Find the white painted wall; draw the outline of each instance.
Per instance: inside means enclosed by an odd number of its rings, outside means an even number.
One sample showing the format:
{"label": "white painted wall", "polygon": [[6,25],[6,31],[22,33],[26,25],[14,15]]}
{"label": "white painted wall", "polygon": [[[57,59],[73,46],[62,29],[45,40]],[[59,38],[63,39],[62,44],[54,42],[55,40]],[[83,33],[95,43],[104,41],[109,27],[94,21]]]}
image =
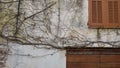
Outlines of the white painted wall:
{"label": "white painted wall", "polygon": [[36,47],[28,46],[21,46],[17,44],[11,44],[11,49],[12,47],[11,51],[12,49],[12,54],[8,56],[8,59],[6,65],[7,65],[6,68],[66,68],[66,60],[65,51],[57,50],[52,50],[38,49],[34,48]]}
{"label": "white painted wall", "polygon": [[[88,19],[88,0],[83,0],[83,8],[80,10],[77,9],[81,9],[77,7],[76,8],[74,4],[70,3],[68,4],[69,1],[73,1],[71,0],[61,0],[61,20],[63,25],[64,23],[64,26],[70,26],[72,29],[71,28],[69,32],[68,30],[67,36],[72,35],[76,37],[80,36],[80,39],[86,40],[97,41],[95,40],[110,41],[119,41],[120,37],[120,30],[116,29],[100,29],[100,33],[99,33],[100,38],[96,37],[98,36],[97,34],[97,30],[95,29],[90,29],[87,27]],[[66,68],[66,60],[65,51],[53,50],[37,49],[35,47],[29,46],[20,46],[17,44],[11,44],[10,49],[11,47],[11,53],[8,57],[7,64],[6,62],[7,66],[6,68]],[[52,21],[55,22],[56,22],[56,14],[53,14]],[[28,11],[27,12],[27,8],[26,10],[28,15],[32,13]],[[77,32],[75,31],[79,32],[75,34],[72,32]],[[98,46],[98,44],[94,45],[91,46]],[[29,9],[33,10],[30,6]],[[37,6],[38,7],[33,7],[36,8],[41,8]],[[28,55],[32,55],[34,57],[32,57]],[[49,54],[53,54],[54,55],[49,55]],[[55,9],[57,6],[56,4]],[[54,0],[56,1],[58,0]],[[102,45],[101,43],[100,45]],[[81,12],[83,13],[80,13]],[[64,33],[64,30],[63,31]]]}

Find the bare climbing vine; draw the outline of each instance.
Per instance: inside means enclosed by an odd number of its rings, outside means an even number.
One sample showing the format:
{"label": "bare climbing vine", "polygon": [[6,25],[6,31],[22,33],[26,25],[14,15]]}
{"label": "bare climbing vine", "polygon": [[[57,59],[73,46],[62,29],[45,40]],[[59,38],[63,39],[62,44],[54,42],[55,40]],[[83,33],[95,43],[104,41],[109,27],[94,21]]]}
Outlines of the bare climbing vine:
{"label": "bare climbing vine", "polygon": [[[64,2],[60,0],[41,0],[37,1],[33,0],[17,0],[15,1],[11,0],[3,1],[5,0],[0,0],[0,34],[1,40],[4,40],[4,43],[1,42],[0,45],[10,45],[6,43],[8,42],[7,41],[23,45],[29,45],[33,46],[37,48],[41,48],[52,49],[50,48],[59,49],[65,49],[68,47],[86,47],[90,46],[90,47],[96,44],[100,45],[102,47],[106,47],[104,46],[109,45],[112,47],[119,47],[120,43],[120,41],[108,41],[110,42],[98,40],[94,41],[89,40],[84,34],[80,34],[78,31],[73,29],[70,24],[64,24],[66,23],[62,17],[63,17],[62,13],[62,9],[66,7],[63,7],[63,3],[65,4],[67,8],[65,8],[71,12],[75,13],[71,19],[71,23],[72,23],[76,22],[77,18],[77,17],[79,18],[82,16],[78,15],[78,13],[82,14],[83,4],[83,0],[68,0],[70,1],[64,0],[66,2]],[[98,38],[100,38],[99,32],[97,31]],[[82,20],[82,19],[79,20],[78,18],[79,22],[83,21]],[[117,30],[117,34],[119,33]],[[57,5],[57,9],[56,7]],[[72,10],[73,9],[75,10]]]}
{"label": "bare climbing vine", "polygon": [[[98,47],[107,47],[105,46],[114,47],[120,47],[120,40],[114,41],[104,41],[100,40],[101,38],[101,33],[103,33],[99,31],[103,29],[97,29],[96,32],[97,40],[94,40],[94,41],[86,37],[87,36],[76,30],[75,31],[73,27],[75,22],[78,22],[80,27],[83,26],[81,22],[82,22],[82,15],[83,11],[82,10],[84,9],[83,5],[84,0],[9,0],[3,1],[5,0],[0,0],[0,64],[2,64],[4,60],[5,63],[6,58],[4,58],[5,56],[10,55],[9,47],[9,43],[16,43],[21,45],[32,46],[33,46],[39,49],[57,49],[64,50],[68,48],[75,47],[75,48],[86,47],[94,47],[94,45],[98,45]],[[115,35],[119,35],[119,29],[114,30],[114,32],[117,34]],[[30,55],[14,54],[17,55],[23,56],[27,56],[36,57],[31,55]],[[63,13],[63,9],[67,10],[67,12],[65,13]],[[70,17],[71,18],[66,20],[70,20],[69,22],[64,19],[68,18]],[[68,16],[71,14],[73,16]],[[73,24],[72,26],[70,25]],[[81,28],[80,30],[82,30]]]}

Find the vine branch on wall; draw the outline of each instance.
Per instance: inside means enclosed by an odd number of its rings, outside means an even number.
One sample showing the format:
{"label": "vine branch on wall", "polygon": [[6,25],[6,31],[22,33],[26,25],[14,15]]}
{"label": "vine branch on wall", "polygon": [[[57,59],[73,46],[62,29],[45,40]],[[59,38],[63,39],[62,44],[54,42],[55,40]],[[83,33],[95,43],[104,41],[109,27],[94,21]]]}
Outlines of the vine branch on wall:
{"label": "vine branch on wall", "polygon": [[[32,45],[39,48],[38,46],[45,46],[47,48],[64,49],[67,47],[84,47],[91,46],[95,44],[99,44],[100,43],[102,45],[109,45],[113,47],[119,47],[120,41],[113,41],[107,42],[101,41],[95,40],[97,41],[91,41],[87,39],[83,40],[79,39],[78,37],[70,36],[60,36],[62,35],[61,30],[62,32],[64,28],[69,31],[72,29],[67,29],[67,27],[62,28],[61,25],[65,25],[61,23],[64,22],[60,20],[62,20],[61,17],[62,16],[61,13],[62,8],[61,1],[59,0],[57,2],[55,1],[46,0],[42,1],[39,2],[43,4],[39,4],[42,9],[41,8],[38,12],[38,9],[34,9],[31,11],[31,15],[27,14],[24,13],[30,13],[25,11],[28,10],[29,6],[30,8],[35,8],[37,7],[33,7],[37,4],[34,2],[28,6],[29,5],[25,4],[24,5],[24,8],[23,5],[24,1],[19,0],[19,1],[1,2],[0,3],[7,3],[1,5],[5,7],[4,8],[2,7],[0,8],[4,11],[8,10],[9,9],[13,11],[11,12],[9,11],[7,12],[11,14],[4,13],[6,14],[2,16],[0,16],[0,18],[4,17],[2,18],[6,17],[5,15],[10,16],[8,17],[13,16],[13,18],[5,22],[1,20],[1,21],[3,24],[1,28],[0,33],[0,37],[11,42],[12,42],[24,45]],[[78,1],[78,0],[77,1],[73,3],[76,3],[74,4],[79,6],[79,8],[83,8],[82,6],[83,0]],[[19,7],[16,8],[18,12],[14,14],[15,10],[12,5],[11,8],[9,4],[13,5],[10,3],[17,3],[17,6]],[[52,16],[53,18],[56,13],[56,19],[58,19],[57,22],[53,22]],[[55,9],[55,5],[57,5],[58,6],[56,10]],[[15,17],[16,19],[16,24],[12,24],[15,23]],[[24,9],[24,11],[21,11],[21,9]],[[10,26],[7,30],[6,26],[7,27]],[[26,1],[25,3],[29,3],[29,2]],[[25,7],[25,5],[27,6],[26,10]],[[69,46],[69,44],[72,45],[74,46]],[[38,33],[39,33],[39,35],[35,35]],[[4,6],[9,6],[9,8],[7,7]],[[67,31],[66,32],[63,33],[67,33]],[[55,33],[56,31],[57,33],[57,34]],[[17,16],[14,15],[16,15],[17,13]],[[83,36],[85,35],[80,35]],[[32,4],[34,3],[36,4]],[[78,4],[82,4],[80,5]],[[12,13],[13,15],[11,15]],[[35,11],[37,12],[34,12]],[[49,24],[51,25],[48,25]],[[15,28],[17,29],[14,29]]]}

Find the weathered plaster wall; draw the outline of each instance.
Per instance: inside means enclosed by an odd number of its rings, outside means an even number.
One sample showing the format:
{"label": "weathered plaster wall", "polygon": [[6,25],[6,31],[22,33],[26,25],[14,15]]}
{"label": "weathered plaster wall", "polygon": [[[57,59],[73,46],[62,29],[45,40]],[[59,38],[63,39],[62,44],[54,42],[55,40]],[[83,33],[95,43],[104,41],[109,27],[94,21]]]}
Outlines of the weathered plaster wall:
{"label": "weathered plaster wall", "polygon": [[66,60],[65,62],[66,58],[65,55],[65,51],[59,50],[52,50],[38,49],[32,46],[21,46],[17,44],[11,44],[10,48],[12,48],[11,51],[13,51],[9,54],[6,65],[7,65],[6,68],[67,68],[65,67],[66,65]]}
{"label": "weathered plaster wall", "polygon": [[[82,5],[76,5],[74,0],[59,0],[61,1],[60,6],[61,4],[61,12],[60,10],[61,16],[61,21],[60,26],[64,28],[61,32],[61,36],[67,35],[65,36],[67,37],[71,37],[69,36],[80,38],[78,39],[85,41],[83,40],[98,41],[108,41],[106,42],[113,41],[119,41],[120,37],[120,30],[116,29],[89,29],[87,25],[88,21],[88,0],[83,0]],[[11,53],[8,57],[7,64],[6,63],[7,67],[5,68],[66,68],[66,60],[65,51],[54,50],[36,49],[35,47],[29,46],[20,46],[17,44],[11,44],[10,49],[11,47]],[[26,15],[28,15],[28,16],[33,13],[31,12],[32,10],[34,14],[37,11],[41,10],[40,6],[38,7],[39,2],[35,4],[32,4],[32,2],[26,5],[32,6],[35,5],[37,6],[30,8],[32,7],[25,6],[23,7],[27,7],[26,10]],[[52,22],[56,23],[57,19],[58,19],[57,17],[58,13],[53,13],[53,14],[51,18]],[[58,4],[53,7],[53,10],[57,12]],[[95,45],[90,45],[93,46],[105,46],[102,44],[93,44]],[[39,35],[39,32],[36,31],[36,33],[32,32],[30,32],[34,34],[35,35]],[[72,42],[68,44],[70,45],[74,45],[74,42]],[[40,9],[35,11],[36,8],[38,8]],[[65,28],[67,27],[69,27],[69,28]],[[58,0],[53,0],[56,1]],[[109,44],[108,46],[110,47]],[[28,9],[30,10],[27,10]]]}
{"label": "weathered plaster wall", "polygon": [[[120,37],[120,30],[118,29],[89,29],[87,23],[88,25],[88,0],[82,0],[83,1],[82,4],[82,6],[77,5],[76,7],[75,3],[72,2],[72,0],[62,0],[63,2],[61,3],[62,5],[61,9],[65,9],[61,11],[62,16],[61,19],[67,26],[68,22],[70,25],[69,27],[71,27],[70,30],[71,28],[70,34],[68,31],[68,37],[69,35],[72,36],[76,37],[78,38],[82,40],[83,41],[87,41],[85,40],[92,41],[101,41],[108,42],[115,41],[119,41]],[[89,47],[93,46],[91,47],[96,46],[103,47],[103,46],[107,47],[111,47],[110,45],[106,45],[99,43],[97,44],[92,45]],[[78,0],[80,1],[82,1],[80,0]],[[70,2],[72,3],[69,3]]]}
{"label": "weathered plaster wall", "polygon": [[[48,17],[47,15],[46,19],[49,19],[49,20],[47,20],[43,23],[46,23],[48,27],[50,24],[51,31],[50,29],[51,35],[49,32],[49,38],[55,38],[52,36],[56,35],[57,32],[59,36],[59,37],[63,37],[68,38],[72,37],[73,38],[77,38],[80,40],[73,42],[68,42],[70,41],[65,42],[69,44],[66,45],[72,45],[72,46],[76,44],[80,45],[79,41],[101,41],[108,42],[115,41],[119,41],[120,35],[120,30],[118,29],[89,29],[87,23],[88,25],[88,0],[59,0],[61,1],[55,0],[49,0],[49,2],[56,2],[56,4],[49,9],[48,12],[46,11],[48,13]],[[44,3],[42,0],[39,1],[29,2],[24,3],[25,12],[26,16],[29,16],[39,11],[43,8],[45,8],[45,6],[41,4]],[[38,26],[34,27],[34,30],[30,29],[27,30],[29,34],[39,36],[41,35],[46,36],[45,32],[44,34],[40,33],[39,28],[36,28],[40,25],[42,29],[44,29],[44,27],[42,28],[42,23],[41,25],[39,24]],[[36,18],[38,20],[43,17],[44,19],[44,16],[43,16],[39,14],[38,14]],[[99,44],[91,45],[89,46],[102,46],[100,47],[104,46],[104,45],[100,43]],[[58,25],[58,23],[60,28],[59,33],[57,29]],[[110,45],[105,45],[105,46],[109,46],[110,48]],[[78,42],[79,43],[76,43],[74,42]],[[28,21],[31,22],[31,20]],[[50,20],[51,21],[50,22],[48,21]],[[29,8],[28,6],[29,4]],[[59,17],[60,15],[60,19]],[[40,23],[39,21],[38,23]]]}

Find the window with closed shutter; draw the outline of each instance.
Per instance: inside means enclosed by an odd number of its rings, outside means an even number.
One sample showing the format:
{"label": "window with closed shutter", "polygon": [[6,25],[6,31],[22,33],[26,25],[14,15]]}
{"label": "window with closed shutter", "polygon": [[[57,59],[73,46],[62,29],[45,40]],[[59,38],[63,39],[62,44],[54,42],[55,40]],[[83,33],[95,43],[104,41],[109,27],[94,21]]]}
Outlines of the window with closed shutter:
{"label": "window with closed shutter", "polygon": [[89,23],[88,24],[89,28],[120,28],[120,0],[88,0],[89,2]]}

